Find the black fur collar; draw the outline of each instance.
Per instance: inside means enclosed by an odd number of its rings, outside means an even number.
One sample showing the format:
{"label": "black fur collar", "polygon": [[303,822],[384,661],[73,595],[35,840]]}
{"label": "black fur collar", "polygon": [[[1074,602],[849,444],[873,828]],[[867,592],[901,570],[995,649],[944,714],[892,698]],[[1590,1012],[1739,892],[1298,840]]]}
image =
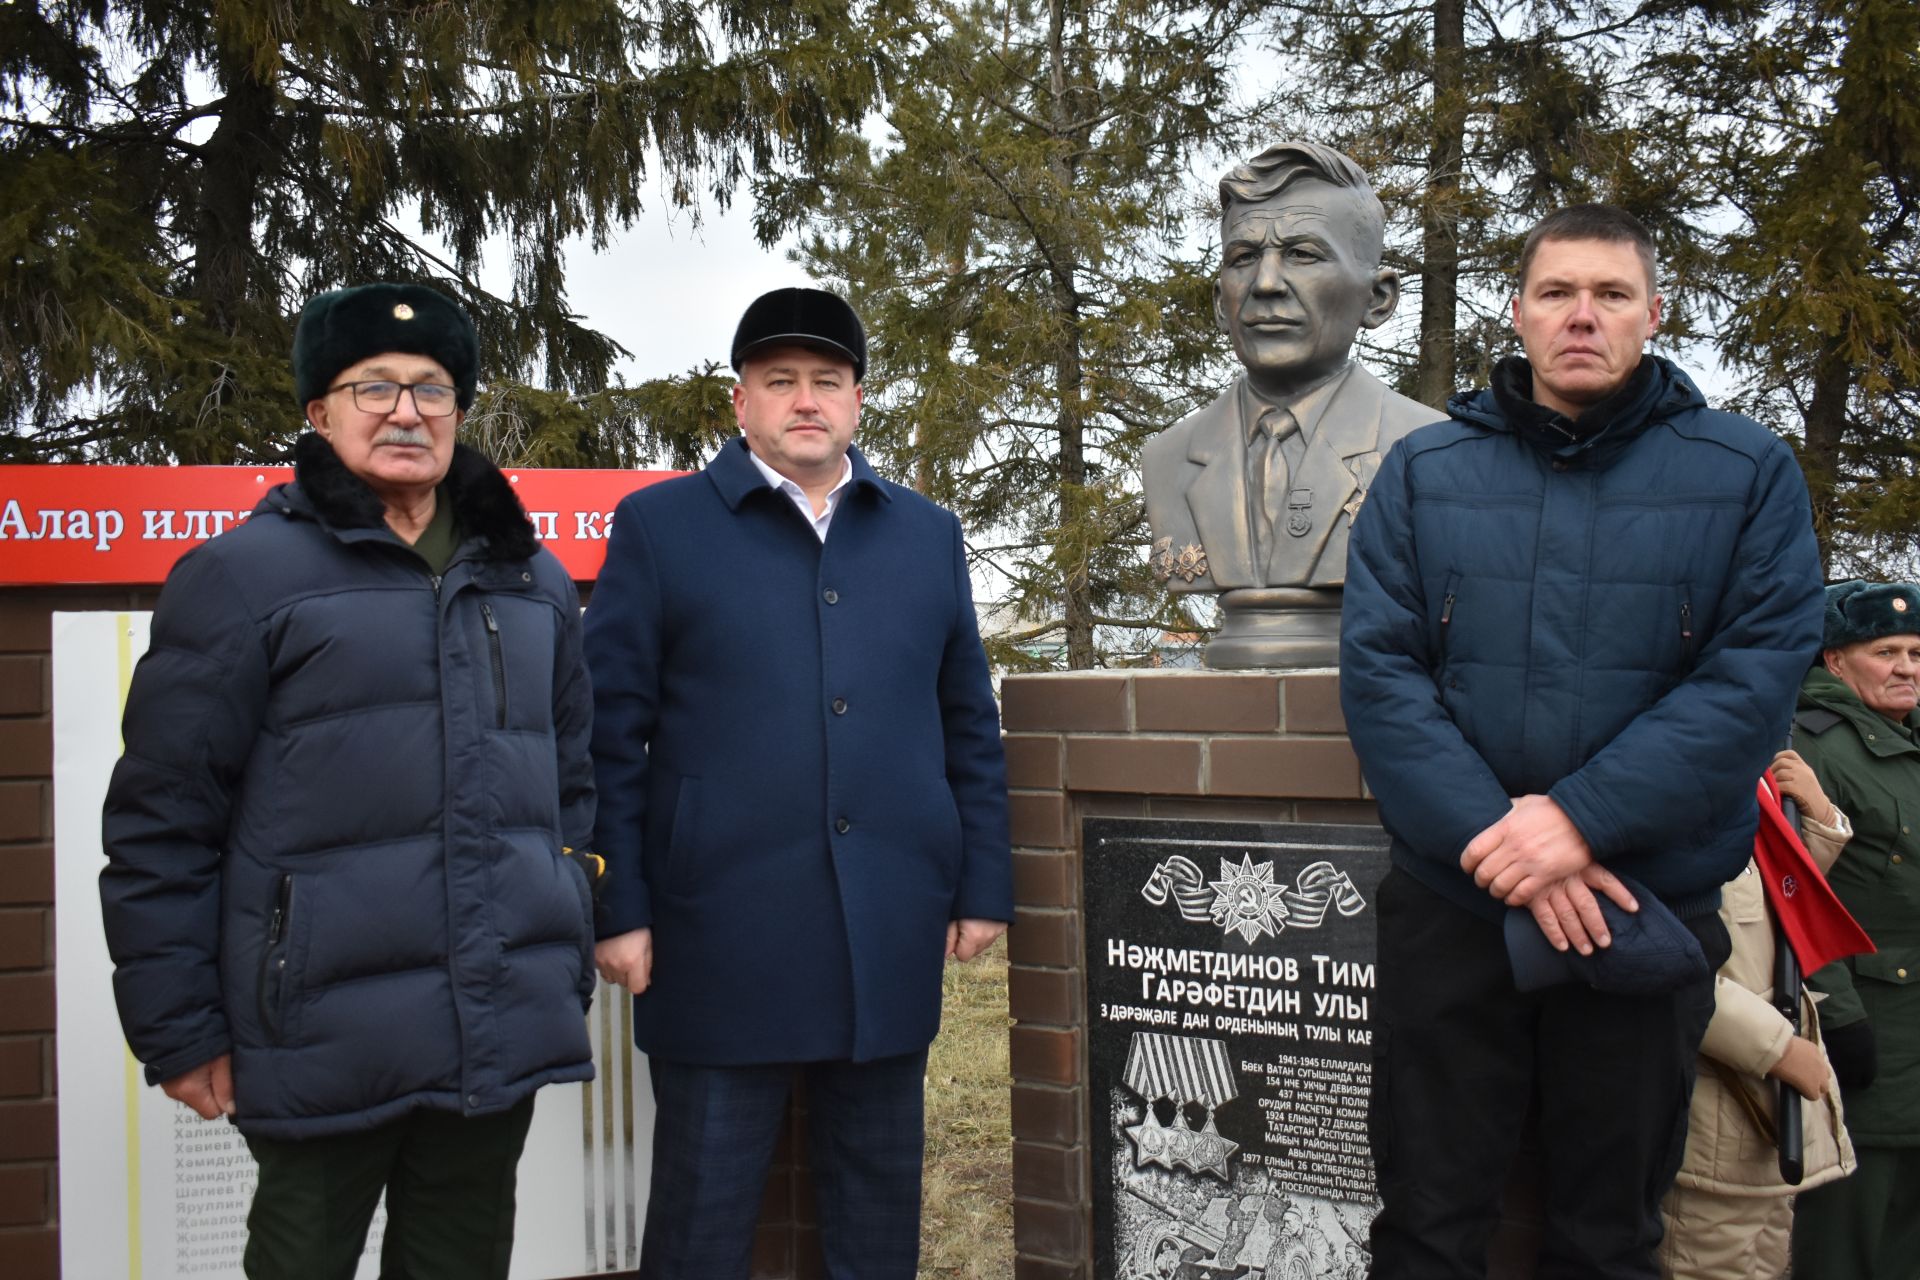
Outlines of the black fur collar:
{"label": "black fur collar", "polygon": [[[463,535],[483,537],[486,544],[485,559],[501,561],[527,559],[539,548],[531,522],[506,477],[478,451],[457,442],[443,489],[451,501]],[[293,451],[297,487],[315,516],[334,528],[374,528],[384,526],[384,504],[362,480],[346,469],[328,442],[311,430],[299,436]]]}

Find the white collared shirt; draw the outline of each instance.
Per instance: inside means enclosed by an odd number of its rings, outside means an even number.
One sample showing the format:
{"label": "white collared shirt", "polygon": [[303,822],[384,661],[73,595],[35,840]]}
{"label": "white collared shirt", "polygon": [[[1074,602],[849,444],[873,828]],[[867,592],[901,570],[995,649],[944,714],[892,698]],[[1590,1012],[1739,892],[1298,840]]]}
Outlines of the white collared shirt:
{"label": "white collared shirt", "polygon": [[821,514],[814,516],[812,501],[798,484],[777,472],[749,449],[749,455],[753,463],[772,487],[788,496],[794,503],[822,543],[825,541],[838,501],[852,479],[851,459],[843,455],[843,469],[840,478],[826,496]]}

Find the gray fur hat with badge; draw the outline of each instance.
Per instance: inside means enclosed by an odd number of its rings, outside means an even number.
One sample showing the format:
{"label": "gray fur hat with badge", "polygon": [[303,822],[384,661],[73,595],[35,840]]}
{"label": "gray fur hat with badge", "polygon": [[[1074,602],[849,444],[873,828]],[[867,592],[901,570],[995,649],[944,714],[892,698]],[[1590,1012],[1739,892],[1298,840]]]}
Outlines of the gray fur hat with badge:
{"label": "gray fur hat with badge", "polygon": [[1844,648],[1852,644],[1898,634],[1920,635],[1920,587],[1904,583],[1882,584],[1852,580],[1827,586],[1823,650]]}
{"label": "gray fur hat with badge", "polygon": [[459,305],[438,290],[412,283],[378,282],[316,294],[303,308],[295,333],[293,354],[296,400],[302,406],[324,396],[336,375],[367,357],[389,352],[423,355],[441,364],[452,377],[460,410],[470,408],[476,392],[479,356],[477,334],[471,319]]}

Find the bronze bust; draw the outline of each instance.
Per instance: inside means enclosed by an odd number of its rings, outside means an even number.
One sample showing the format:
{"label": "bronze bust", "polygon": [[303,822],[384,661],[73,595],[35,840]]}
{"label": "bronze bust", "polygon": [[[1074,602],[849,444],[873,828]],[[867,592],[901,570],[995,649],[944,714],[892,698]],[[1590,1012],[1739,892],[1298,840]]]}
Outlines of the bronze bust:
{"label": "bronze bust", "polygon": [[1149,441],[1143,463],[1153,574],[1173,591],[1224,592],[1222,629],[1206,653],[1207,666],[1332,666],[1337,660],[1339,588],[1344,582],[1348,533],[1384,452],[1409,431],[1445,415],[1392,391],[1350,358],[1357,330],[1383,325],[1399,303],[1399,273],[1382,264],[1385,212],[1360,168],[1347,156],[1316,143],[1288,141],[1268,149],[1231,170],[1221,181],[1222,260],[1215,288],[1216,316],[1232,340],[1244,372],[1220,397]]}

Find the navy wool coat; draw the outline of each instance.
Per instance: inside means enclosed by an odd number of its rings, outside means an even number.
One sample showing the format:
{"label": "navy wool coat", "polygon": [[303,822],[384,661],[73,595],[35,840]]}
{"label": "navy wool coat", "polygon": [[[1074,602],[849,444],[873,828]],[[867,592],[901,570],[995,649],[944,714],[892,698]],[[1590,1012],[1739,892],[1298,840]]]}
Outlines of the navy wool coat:
{"label": "navy wool coat", "polygon": [[1010,857],[999,721],[976,623],[960,526],[953,514],[877,476],[859,452],[823,545],[788,498],[767,484],[738,437],[701,473],[647,487],[619,504],[603,570],[586,612],[585,647],[595,686],[594,758],[600,802],[596,845],[611,867],[599,932],[603,937],[650,926],[655,947],[651,988],[634,1002],[637,1045],[668,1060],[720,1065],[893,1056],[924,1049],[938,1029],[946,925],[955,918],[1012,919]]}
{"label": "navy wool coat", "polygon": [[459,446],[442,495],[453,504],[464,538],[441,579],[385,527],[380,502],[317,435],[298,441],[295,483],[274,488],[245,523],[184,557],[169,577],[154,614],[150,647],[134,673],[104,816],[103,911],[121,1020],[130,1045],[157,1083],[231,1051],[239,1128],[269,1138],[305,1138],[369,1128],[422,1108],[477,1115],[510,1107],[544,1084],[592,1077],[583,1010],[593,988],[590,894],[584,873],[559,855],[563,842],[584,846],[592,825],[591,698],[580,653],[578,599],[563,567],[540,547],[505,478],[478,454]]}

